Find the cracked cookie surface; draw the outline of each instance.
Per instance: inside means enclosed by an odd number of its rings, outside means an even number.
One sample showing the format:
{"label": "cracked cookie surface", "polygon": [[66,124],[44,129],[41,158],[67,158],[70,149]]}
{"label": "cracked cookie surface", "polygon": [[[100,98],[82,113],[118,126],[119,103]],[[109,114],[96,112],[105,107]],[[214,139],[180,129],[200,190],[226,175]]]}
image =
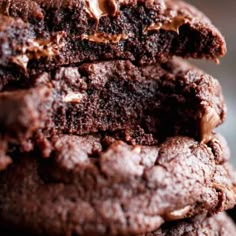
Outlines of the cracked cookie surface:
{"label": "cracked cookie surface", "polygon": [[18,229],[25,229],[35,234],[60,235],[119,235],[140,234],[153,231],[166,222],[173,221],[205,213],[210,214],[225,210],[233,207],[236,201],[235,186],[235,173],[227,162],[229,157],[228,149],[222,137],[217,135],[207,144],[201,144],[191,138],[183,137],[170,138],[158,146],[132,146],[111,137],[91,136],[78,137],[74,136],[62,136],[54,139],[54,150],[50,159],[37,158],[37,154],[25,155],[15,153],[14,162],[8,169],[0,173],[0,224]]}

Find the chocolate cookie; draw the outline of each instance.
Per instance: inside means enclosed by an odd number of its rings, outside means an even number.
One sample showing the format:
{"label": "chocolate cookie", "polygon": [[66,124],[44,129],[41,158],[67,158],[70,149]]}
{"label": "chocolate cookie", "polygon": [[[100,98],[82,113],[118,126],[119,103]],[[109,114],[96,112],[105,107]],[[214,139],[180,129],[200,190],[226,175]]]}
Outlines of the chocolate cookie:
{"label": "chocolate cookie", "polygon": [[53,0],[49,1],[43,0],[1,0],[0,5],[0,20],[2,24],[0,28],[0,65],[4,66],[17,65],[24,74],[33,74],[57,67],[74,63],[80,63],[97,60],[116,59],[128,59],[142,64],[166,61],[169,56],[176,55],[185,57],[204,58],[216,60],[225,54],[226,50],[225,42],[221,34],[211,23],[209,19],[195,8],[184,2],[171,0],[126,0],[114,0],[110,1],[102,0],[67,0],[59,1]]}
{"label": "chocolate cookie", "polygon": [[236,231],[236,227],[232,221],[225,213],[222,213],[217,215],[210,218],[206,218],[205,216],[198,216],[194,218],[172,223],[165,224],[165,225],[155,232],[144,235],[147,236],[187,236],[185,235],[192,236],[200,235],[215,236],[217,235],[222,236],[230,236],[235,235]]}
{"label": "chocolate cookie", "polygon": [[37,77],[30,80],[31,86],[19,90],[14,83],[8,84],[0,94],[0,131],[2,135],[2,143],[20,143],[25,151],[31,149],[27,139],[32,138],[32,143],[46,143],[44,139],[56,134],[73,134],[82,135],[101,132],[122,132],[125,140],[132,144],[153,145],[169,136],[180,135],[187,135],[206,142],[210,139],[212,130],[223,122],[225,117],[225,106],[219,83],[210,76],[182,61],[176,59],[171,62],[149,66],[138,67],[127,61],[114,61],[91,63],[84,64],[78,67],[65,67],[58,69],[52,73],[44,73]]}
{"label": "chocolate cookie", "polygon": [[[164,224],[161,228],[154,232],[136,236],[186,236],[186,234],[189,236],[203,235],[212,236],[218,235],[223,236],[231,236],[235,234],[236,228],[234,224],[230,218],[224,213],[220,213],[211,217],[207,217],[203,215],[192,218],[174,222]],[[8,232],[10,231],[0,231],[1,236],[17,236],[24,232],[12,233]],[[33,236],[36,234],[29,235],[24,233],[24,236]]]}
{"label": "chocolate cookie", "polygon": [[187,137],[178,137],[170,138],[160,146],[133,146],[110,137],[88,136],[81,137],[75,136],[62,136],[54,139],[54,152],[50,159],[36,158],[38,154],[24,155],[15,153],[13,157],[15,161],[8,169],[0,173],[0,222],[1,226],[13,227],[17,230],[25,230],[36,235],[130,235],[150,232],[160,227],[163,223],[207,213],[211,214],[233,207],[236,202],[236,186],[235,173],[227,162],[229,155],[228,149],[221,137],[216,136],[207,144],[201,144]]}

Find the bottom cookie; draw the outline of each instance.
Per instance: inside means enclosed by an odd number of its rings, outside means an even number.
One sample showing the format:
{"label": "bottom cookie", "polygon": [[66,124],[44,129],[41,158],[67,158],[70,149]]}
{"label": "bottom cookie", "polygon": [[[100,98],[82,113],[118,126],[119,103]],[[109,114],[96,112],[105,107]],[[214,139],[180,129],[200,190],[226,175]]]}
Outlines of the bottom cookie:
{"label": "bottom cookie", "polygon": [[227,162],[229,156],[227,146],[222,138],[217,135],[206,145],[186,137],[174,137],[157,146],[132,146],[111,137],[102,137],[97,135],[84,137],[72,136],[64,136],[54,139],[54,151],[50,159],[43,159],[36,153],[26,155],[16,152],[12,157],[14,162],[7,170],[0,172],[0,225],[15,229],[19,232],[24,230],[35,235],[60,236],[83,235],[96,236],[100,235],[105,236],[137,235],[152,231],[157,229],[166,222],[179,220],[205,214],[209,215],[232,208],[236,202],[236,189],[235,172]]}
{"label": "bottom cookie", "polygon": [[[213,236],[217,235],[222,236],[230,236],[235,235],[236,231],[236,227],[230,218],[224,213],[219,214],[209,218],[207,218],[204,216],[198,216],[193,218],[175,222],[169,223],[164,224],[161,228],[154,232],[145,234],[138,236],[191,236],[202,235]],[[0,236],[16,236],[22,233],[12,233],[0,231]],[[25,236],[34,236],[32,235],[24,235]]]}
{"label": "bottom cookie", "polygon": [[184,220],[176,222],[167,223],[160,228],[160,229],[152,233],[146,234],[142,236],[195,236],[197,235],[202,236],[200,235],[215,236],[217,235],[222,236],[232,236],[236,234],[236,227],[231,219],[224,213],[219,214],[209,218],[207,218],[204,216],[198,216],[194,218]]}

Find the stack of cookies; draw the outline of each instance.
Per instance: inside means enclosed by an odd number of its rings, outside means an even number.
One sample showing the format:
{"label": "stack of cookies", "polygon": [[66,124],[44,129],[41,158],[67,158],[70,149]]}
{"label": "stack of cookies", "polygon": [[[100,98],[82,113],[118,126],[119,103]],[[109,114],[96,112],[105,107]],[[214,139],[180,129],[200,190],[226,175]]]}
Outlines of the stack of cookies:
{"label": "stack of cookies", "polygon": [[233,235],[236,231],[235,224],[222,212],[236,205],[236,185],[235,172],[228,162],[229,152],[226,142],[222,136],[212,131],[224,122],[226,110],[221,89],[218,81],[180,58],[205,58],[217,62],[226,52],[225,40],[205,15],[186,3],[175,0],[0,0],[0,165],[0,226],[2,231],[14,234],[53,236],[100,235],[116,236],[121,235],[153,236],[162,235]]}

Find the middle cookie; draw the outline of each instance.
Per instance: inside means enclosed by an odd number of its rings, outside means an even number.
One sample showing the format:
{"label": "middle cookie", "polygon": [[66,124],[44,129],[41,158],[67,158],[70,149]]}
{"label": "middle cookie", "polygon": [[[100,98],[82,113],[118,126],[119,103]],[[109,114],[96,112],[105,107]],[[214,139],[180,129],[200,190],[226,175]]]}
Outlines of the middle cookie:
{"label": "middle cookie", "polygon": [[[100,132],[124,132],[124,140],[132,144],[152,145],[168,137],[176,135],[186,135],[205,142],[210,139],[212,130],[223,122],[225,117],[225,106],[220,86],[217,80],[179,59],[175,59],[167,63],[138,67],[127,61],[110,61],[84,64],[78,67],[63,67],[49,73],[44,73],[29,80],[27,79],[20,89],[15,78],[9,79],[12,75],[8,75],[9,81],[3,86],[0,95],[0,105],[1,109],[0,120],[1,133],[5,142],[18,143],[22,144],[24,152],[28,147],[24,149],[23,143],[30,138],[33,143],[42,143],[42,139],[49,137],[53,134],[71,134],[82,135]],[[140,136],[145,137],[140,140]]]}

